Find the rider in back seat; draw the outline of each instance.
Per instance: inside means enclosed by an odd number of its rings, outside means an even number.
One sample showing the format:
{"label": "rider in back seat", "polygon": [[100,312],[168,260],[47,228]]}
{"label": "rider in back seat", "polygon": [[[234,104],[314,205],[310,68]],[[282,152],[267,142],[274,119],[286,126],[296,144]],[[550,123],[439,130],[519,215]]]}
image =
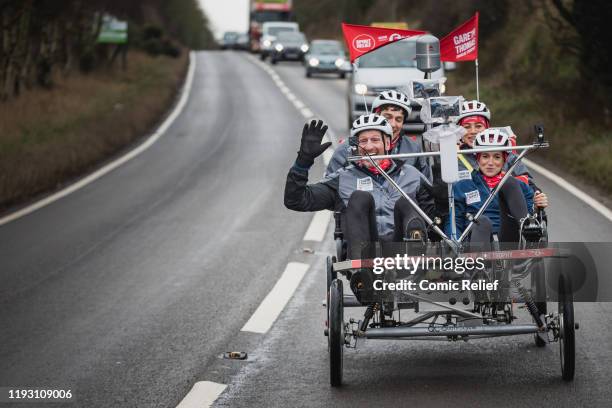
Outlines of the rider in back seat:
{"label": "rider in back seat", "polygon": [[[308,172],[316,157],[329,147],[330,143],[320,144],[327,129],[322,122],[313,121],[304,126],[300,149],[295,163],[288,173],[284,197],[285,206],[289,209],[297,211],[307,211],[332,210],[341,211],[343,215],[343,231],[348,244],[348,255],[350,259],[358,259],[362,257],[361,250],[363,243],[381,240],[386,241],[401,241],[406,237],[425,236],[425,224],[416,211],[409,203],[378,171],[369,160],[347,166],[326,177],[318,183],[308,184]],[[357,146],[361,155],[382,155],[388,152],[392,135],[392,129],[387,120],[380,116],[373,114],[360,116],[353,124],[351,131],[351,144]],[[429,191],[427,179],[411,165],[386,159],[378,161],[379,166],[431,217],[434,212],[434,204]]]}

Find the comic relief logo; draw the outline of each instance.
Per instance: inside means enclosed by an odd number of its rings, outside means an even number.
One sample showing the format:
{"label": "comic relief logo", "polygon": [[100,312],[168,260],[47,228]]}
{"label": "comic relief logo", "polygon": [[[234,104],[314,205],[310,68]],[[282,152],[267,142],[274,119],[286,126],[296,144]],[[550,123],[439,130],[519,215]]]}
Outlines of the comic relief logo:
{"label": "comic relief logo", "polygon": [[355,50],[361,52],[365,52],[369,51],[374,48],[375,42],[374,38],[369,35],[365,34],[361,34],[354,38],[352,45]]}
{"label": "comic relief logo", "polygon": [[402,35],[398,33],[395,33],[389,36],[389,40],[390,42],[399,40],[403,38],[403,36]]}

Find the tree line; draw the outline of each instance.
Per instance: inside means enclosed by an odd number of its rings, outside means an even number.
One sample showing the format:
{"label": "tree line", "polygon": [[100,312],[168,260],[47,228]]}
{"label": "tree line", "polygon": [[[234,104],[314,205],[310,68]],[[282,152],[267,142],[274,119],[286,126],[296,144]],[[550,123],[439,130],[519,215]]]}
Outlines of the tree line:
{"label": "tree line", "polygon": [[152,50],[151,35],[167,42],[175,42],[185,47],[199,49],[211,47],[214,43],[206,17],[195,0],[141,0],[137,1],[115,0],[0,0],[0,100],[6,100],[19,95],[24,88],[53,86],[53,77],[58,74],[66,76],[77,70],[85,73],[107,65],[111,56],[108,47],[97,43],[104,15],[110,15],[129,22],[128,46],[146,48],[147,39]]}

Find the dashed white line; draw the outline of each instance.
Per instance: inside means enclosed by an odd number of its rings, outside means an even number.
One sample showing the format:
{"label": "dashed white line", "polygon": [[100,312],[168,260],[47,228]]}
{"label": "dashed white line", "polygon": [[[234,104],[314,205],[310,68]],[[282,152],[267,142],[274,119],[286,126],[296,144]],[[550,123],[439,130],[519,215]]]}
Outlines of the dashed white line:
{"label": "dashed white line", "polygon": [[304,118],[308,119],[313,117],[314,116],[313,112],[309,109],[305,107],[301,109],[300,110],[300,111],[304,117]]}
{"label": "dashed white line", "polygon": [[523,159],[524,163],[529,167],[534,169],[536,171],[573,195],[580,200],[584,202],[610,221],[612,222],[612,211],[608,208],[590,196],[566,181],[559,176],[543,167],[527,159]]}
{"label": "dashed white line", "polygon": [[315,213],[307,230],[304,236],[303,241],[312,241],[321,242],[325,238],[325,234],[329,223],[331,218],[332,212],[327,210],[323,210]]}
{"label": "dashed white line", "polygon": [[269,330],[288,302],[297,288],[307,270],[311,266],[303,263],[291,262],[287,264],[283,273],[273,288],[264,299],[251,317],[242,328],[241,331],[259,333],[263,334]]}
{"label": "dashed white line", "polygon": [[182,89],[179,101],[174,109],[161,125],[157,129],[146,141],[126,154],[71,185],[45,198],[0,219],[0,226],[22,217],[46,206],[80,189],[98,179],[142,153],[152,146],[167,130],[183,110],[189,97],[193,81],[196,63],[194,53],[190,52],[190,62],[187,77],[184,85]]}
{"label": "dashed white line", "polygon": [[194,384],[194,385],[189,392],[177,406],[176,408],[197,408],[210,407],[225,389],[228,385],[207,381],[201,381]]}

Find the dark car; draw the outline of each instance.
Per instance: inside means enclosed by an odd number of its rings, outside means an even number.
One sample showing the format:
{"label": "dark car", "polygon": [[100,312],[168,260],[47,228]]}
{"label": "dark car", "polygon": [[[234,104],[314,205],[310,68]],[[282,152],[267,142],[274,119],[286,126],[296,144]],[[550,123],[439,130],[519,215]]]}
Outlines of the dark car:
{"label": "dark car", "polygon": [[227,49],[231,49],[235,48],[238,37],[238,33],[234,32],[225,32],[221,41],[221,49],[225,50]]}
{"label": "dark car", "polygon": [[272,46],[271,62],[275,65],[278,61],[289,60],[296,60],[300,61],[303,60],[304,54],[309,51],[309,46],[303,33],[299,32],[279,32]]}
{"label": "dark car", "polygon": [[238,35],[235,46],[235,49],[240,50],[248,50],[249,48],[249,38],[248,34],[244,33],[242,33]]}
{"label": "dark car", "polygon": [[337,74],[342,78],[346,77],[346,73],[351,71],[351,67],[346,57],[343,47],[339,41],[331,40],[313,40],[310,45],[310,49],[303,59],[306,67],[306,77],[310,77],[315,73],[328,73]]}

